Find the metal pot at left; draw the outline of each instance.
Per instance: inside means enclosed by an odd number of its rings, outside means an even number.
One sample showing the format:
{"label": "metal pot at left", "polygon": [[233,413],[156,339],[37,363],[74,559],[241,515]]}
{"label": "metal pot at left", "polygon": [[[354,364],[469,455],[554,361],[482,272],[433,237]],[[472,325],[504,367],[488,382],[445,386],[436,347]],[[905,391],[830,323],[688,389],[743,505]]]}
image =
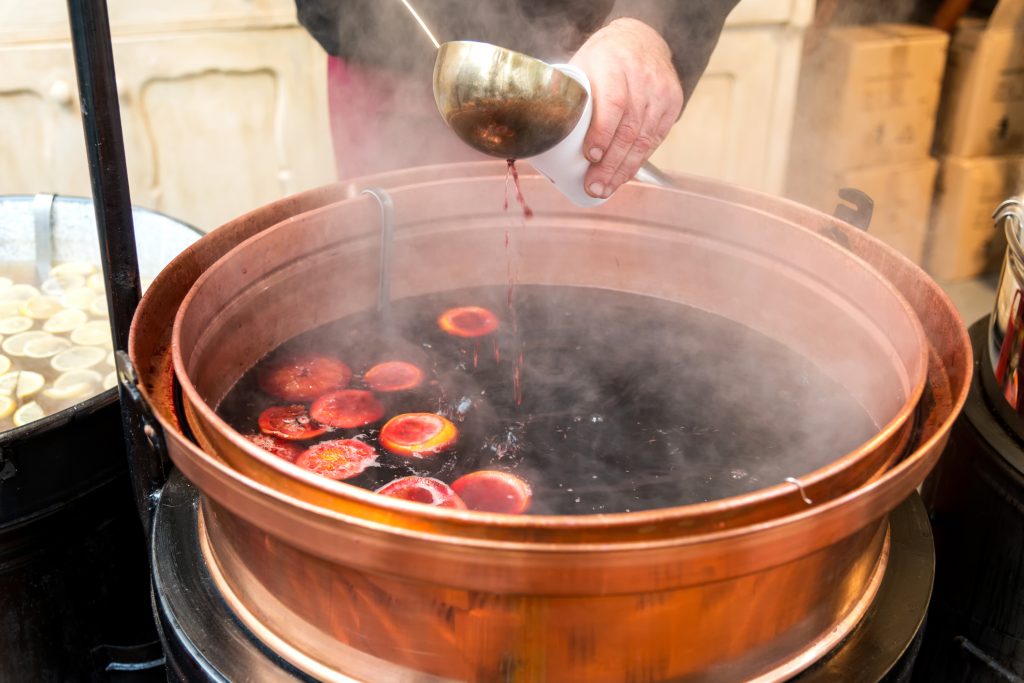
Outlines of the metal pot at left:
{"label": "metal pot at left", "polygon": [[[148,586],[143,538],[130,489],[117,393],[112,384],[112,352],[92,199],[39,195],[0,197],[0,404],[0,555],[0,651],[21,653],[0,661],[0,680],[72,680],[104,670],[127,652],[132,659],[145,660],[154,637],[148,606]],[[140,269],[144,284],[203,233],[189,225],[150,210],[134,209]]]}

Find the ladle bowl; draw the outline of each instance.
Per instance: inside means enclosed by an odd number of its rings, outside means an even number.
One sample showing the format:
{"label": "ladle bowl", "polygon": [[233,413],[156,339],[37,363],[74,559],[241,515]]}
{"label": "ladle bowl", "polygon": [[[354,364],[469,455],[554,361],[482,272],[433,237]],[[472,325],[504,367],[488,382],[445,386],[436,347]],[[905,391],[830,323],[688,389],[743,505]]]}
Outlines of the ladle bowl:
{"label": "ladle bowl", "polygon": [[436,104],[447,125],[468,145],[488,155],[504,159],[530,158],[549,150],[566,137],[579,121],[588,97],[586,90],[578,81],[542,60],[490,44],[470,41],[445,42],[439,47],[433,75],[433,87]]}

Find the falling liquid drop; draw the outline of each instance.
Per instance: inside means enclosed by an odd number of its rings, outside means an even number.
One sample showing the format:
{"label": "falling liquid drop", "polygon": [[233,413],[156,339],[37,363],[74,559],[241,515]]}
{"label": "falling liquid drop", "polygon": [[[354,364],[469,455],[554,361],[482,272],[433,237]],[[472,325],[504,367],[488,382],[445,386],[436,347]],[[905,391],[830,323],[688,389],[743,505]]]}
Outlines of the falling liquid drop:
{"label": "falling liquid drop", "polygon": [[[513,336],[513,352],[516,358],[515,366],[513,370],[513,385],[515,405],[521,407],[523,400],[522,381],[523,354],[521,337],[518,327],[518,318],[515,303],[515,291],[517,280],[516,273],[513,266],[513,256],[510,252],[510,231],[506,230],[505,237],[505,246],[507,254],[508,287],[507,294],[507,305]],[[531,208],[527,205],[521,190],[518,172],[516,168],[514,159],[507,159],[507,166],[505,196],[503,209],[507,211],[509,204],[508,195],[510,178],[514,189],[516,199],[522,208],[524,220],[532,218],[534,214]]]}
{"label": "falling liquid drop", "polygon": [[508,185],[507,180],[510,176],[514,187],[516,200],[521,206],[524,218],[531,219],[534,214],[532,210],[527,204],[523,195],[521,188],[518,172],[516,168],[514,159],[508,159],[507,164],[508,168],[506,178],[506,193],[504,206],[504,210],[508,210]]}

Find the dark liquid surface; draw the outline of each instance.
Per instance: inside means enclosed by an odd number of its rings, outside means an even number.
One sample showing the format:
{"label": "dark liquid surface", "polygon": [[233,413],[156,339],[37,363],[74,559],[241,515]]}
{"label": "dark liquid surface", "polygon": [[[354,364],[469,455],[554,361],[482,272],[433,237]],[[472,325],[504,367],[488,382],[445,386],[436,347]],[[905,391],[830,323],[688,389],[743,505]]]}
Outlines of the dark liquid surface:
{"label": "dark liquid surface", "polygon": [[[401,412],[439,412],[459,426],[459,441],[453,450],[417,461],[388,454],[376,441],[378,425],[358,430],[338,430],[322,438],[361,437],[382,453],[376,465],[347,483],[374,489],[407,474],[436,477],[448,483],[479,468],[512,471],[529,483],[534,493],[530,514],[577,514],[633,511],[709,501],[756,490],[819,469],[867,440],[878,429],[861,406],[843,389],[802,356],[740,324],[700,310],[652,298],[597,289],[522,285],[516,289],[516,309],[523,353],[520,406],[513,385],[515,358],[504,287],[469,289],[394,301],[389,323],[382,325],[375,312],[346,317],[289,341],[278,353],[311,349],[336,355],[354,369],[352,387],[361,387],[360,374],[384,359],[414,362],[428,373],[427,383],[414,391],[379,395],[388,408],[385,420]],[[256,433],[256,418],[264,408],[283,402],[261,393],[250,370],[218,407],[223,417],[242,434]],[[439,329],[436,318],[449,307],[485,305],[503,321],[497,334],[477,340],[456,339]]]}

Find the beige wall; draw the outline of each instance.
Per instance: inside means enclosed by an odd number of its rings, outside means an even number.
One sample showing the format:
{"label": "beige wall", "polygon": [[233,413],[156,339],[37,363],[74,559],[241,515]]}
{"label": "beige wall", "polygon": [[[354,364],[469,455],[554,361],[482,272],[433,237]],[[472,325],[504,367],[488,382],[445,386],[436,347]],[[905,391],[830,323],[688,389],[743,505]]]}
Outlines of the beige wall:
{"label": "beige wall", "polygon": [[732,13],[707,69],[682,117],[653,158],[654,163],[665,168],[705,175],[776,194],[783,192],[788,159],[789,143],[799,74],[804,32],[813,15],[814,0],[743,0]]}
{"label": "beige wall", "polygon": [[[173,3],[113,0],[109,3],[130,183],[134,203],[168,213],[205,230],[283,195],[332,181],[333,177],[324,88],[325,61],[318,45],[296,24],[291,0],[177,0]],[[73,63],[69,45],[65,2],[61,0],[0,1],[0,194],[47,192],[88,195],[89,187]]]}

